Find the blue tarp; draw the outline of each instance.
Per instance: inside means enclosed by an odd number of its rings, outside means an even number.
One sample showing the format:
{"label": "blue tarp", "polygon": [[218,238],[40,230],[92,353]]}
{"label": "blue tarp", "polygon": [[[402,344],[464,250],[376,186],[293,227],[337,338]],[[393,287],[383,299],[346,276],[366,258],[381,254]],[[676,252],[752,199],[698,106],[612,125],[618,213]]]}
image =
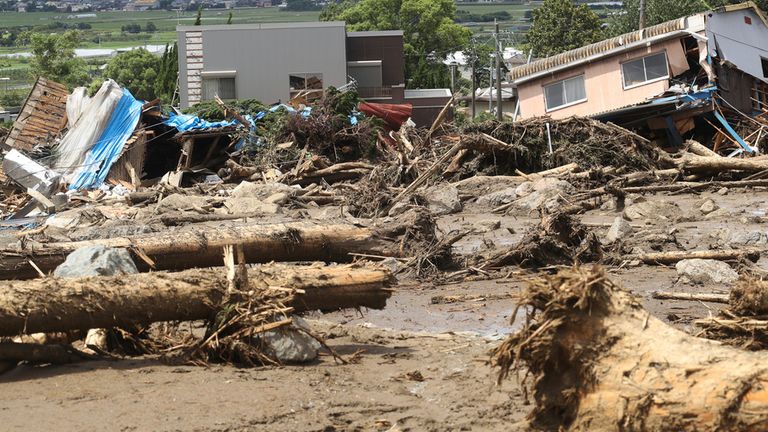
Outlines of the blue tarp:
{"label": "blue tarp", "polygon": [[233,126],[237,124],[237,120],[227,121],[210,122],[193,115],[180,114],[178,115],[171,114],[171,117],[163,122],[166,125],[176,128],[179,132],[183,132],[191,130],[203,130],[224,127]]}
{"label": "blue tarp", "polygon": [[120,156],[125,144],[136,128],[142,111],[143,103],[133,97],[127,89],[123,89],[123,95],[111,114],[108,124],[87,154],[83,166],[79,169],[69,187],[70,190],[89,189],[95,188],[101,185],[106,177],[112,165]]}

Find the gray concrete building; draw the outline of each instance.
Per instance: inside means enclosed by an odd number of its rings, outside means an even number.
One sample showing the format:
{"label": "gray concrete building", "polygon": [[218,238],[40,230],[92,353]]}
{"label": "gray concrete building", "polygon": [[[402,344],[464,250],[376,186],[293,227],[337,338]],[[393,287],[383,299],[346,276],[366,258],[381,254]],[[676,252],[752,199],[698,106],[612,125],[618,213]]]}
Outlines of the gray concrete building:
{"label": "gray concrete building", "polygon": [[405,90],[403,32],[399,30],[388,31],[346,32],[345,22],[307,22],[303,23],[273,23],[240,25],[178,26],[180,107],[186,108],[199,102],[214,99],[216,95],[224,99],[256,99],[267,104],[286,102],[301,94],[311,101],[314,92],[320,95],[328,86],[340,87],[354,80],[361,98],[371,102],[391,104],[412,104],[414,121],[420,126],[428,126],[452,95],[445,89]]}
{"label": "gray concrete building", "polygon": [[237,25],[181,26],[177,28],[179,45],[179,81],[181,107],[185,108],[201,101],[210,100],[217,94],[223,99],[258,99],[266,103],[289,100],[292,95],[300,91],[321,90],[330,86],[341,86],[347,82],[346,52],[346,33],[344,22],[311,22],[307,23],[278,23]]}

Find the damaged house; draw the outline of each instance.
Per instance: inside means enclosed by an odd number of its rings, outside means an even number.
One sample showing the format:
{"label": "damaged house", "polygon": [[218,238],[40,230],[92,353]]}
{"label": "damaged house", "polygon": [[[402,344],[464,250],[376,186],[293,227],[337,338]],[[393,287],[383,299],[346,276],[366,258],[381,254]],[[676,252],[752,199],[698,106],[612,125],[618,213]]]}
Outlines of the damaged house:
{"label": "damaged house", "polygon": [[544,116],[559,119],[575,116],[588,116],[638,130],[664,144],[679,145],[686,138],[695,138],[715,149],[733,149],[739,152],[753,153],[759,149],[764,137],[762,119],[767,104],[766,83],[768,76],[768,19],[752,2],[729,6],[667,22],[615,37],[514,68],[510,73],[510,79],[516,87],[519,100],[518,118]]}

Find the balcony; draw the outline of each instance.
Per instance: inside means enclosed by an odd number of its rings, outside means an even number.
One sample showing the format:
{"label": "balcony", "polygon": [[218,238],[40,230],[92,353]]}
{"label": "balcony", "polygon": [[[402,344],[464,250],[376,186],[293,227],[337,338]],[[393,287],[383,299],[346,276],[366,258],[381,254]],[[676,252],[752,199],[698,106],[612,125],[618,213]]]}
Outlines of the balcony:
{"label": "balcony", "polygon": [[358,87],[357,90],[359,97],[363,99],[391,98],[392,98],[392,87]]}

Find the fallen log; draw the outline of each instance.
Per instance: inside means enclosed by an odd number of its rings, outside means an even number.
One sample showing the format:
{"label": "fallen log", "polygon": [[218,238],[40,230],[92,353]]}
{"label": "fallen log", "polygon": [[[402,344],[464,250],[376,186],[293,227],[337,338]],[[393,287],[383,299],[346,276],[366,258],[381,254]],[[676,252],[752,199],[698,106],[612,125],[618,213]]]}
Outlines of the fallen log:
{"label": "fallen log", "polygon": [[23,281],[0,281],[0,336],[11,336],[23,333],[52,332],[108,327],[131,328],[136,325],[167,321],[186,321],[207,319],[230,303],[256,301],[263,292],[293,290],[296,292],[285,305],[285,313],[319,310],[326,311],[362,307],[382,309],[392,291],[386,288],[392,283],[391,272],[382,268],[369,268],[353,265],[321,266],[295,266],[271,264],[251,268],[248,272],[248,291],[228,292],[229,282],[224,269],[195,269],[174,273],[158,272],[102,277],[66,278],[46,278]]}
{"label": "fallen log", "polygon": [[696,301],[702,301],[720,303],[728,303],[729,299],[729,294],[697,293],[672,292],[658,291],[654,291],[651,296],[655,299],[681,300]]}
{"label": "fallen log", "polygon": [[400,240],[393,238],[393,233],[420,226],[409,219],[402,219],[374,228],[363,228],[348,224],[326,224],[311,222],[294,222],[281,224],[207,226],[201,227],[189,226],[184,229],[133,236],[73,242],[48,243],[35,246],[0,249],[0,279],[23,279],[37,277],[38,273],[30,263],[34,263],[43,272],[48,273],[64,261],[67,255],[78,248],[94,245],[129,249],[137,259],[136,263],[140,270],[146,271],[153,262],[153,268],[159,270],[177,270],[198,267],[208,267],[221,265],[221,251],[224,246],[235,244],[243,246],[247,263],[261,263],[273,261],[309,261],[348,262],[352,260],[349,252],[366,253],[387,256],[400,256]]}
{"label": "fallen log", "polygon": [[745,248],[736,250],[715,250],[683,251],[659,252],[632,255],[628,256],[626,260],[638,260],[648,264],[673,264],[679,261],[689,259],[736,260],[746,258],[754,262],[759,259],[761,250]]}
{"label": "fallen log", "polygon": [[708,157],[722,157],[712,150],[697,141],[688,139],[690,140],[685,141],[684,145],[688,151],[699,156]]}
{"label": "fallen log", "polygon": [[759,172],[768,169],[768,159],[759,157],[740,159],[736,158],[710,157],[694,156],[689,154],[680,159],[676,160],[676,163],[679,168],[692,173],[717,173],[728,171]]}
{"label": "fallen log", "polygon": [[764,365],[766,356],[725,346],[718,342],[696,338],[669,326],[651,315],[630,293],[611,282],[601,268],[565,269],[555,275],[532,281],[519,306],[527,308],[528,317],[522,330],[512,335],[493,352],[493,361],[500,369],[500,379],[511,370],[526,369],[526,379],[531,380],[535,406],[529,416],[533,428],[555,431],[658,431],[662,432],[767,430],[768,421],[768,372]]}

